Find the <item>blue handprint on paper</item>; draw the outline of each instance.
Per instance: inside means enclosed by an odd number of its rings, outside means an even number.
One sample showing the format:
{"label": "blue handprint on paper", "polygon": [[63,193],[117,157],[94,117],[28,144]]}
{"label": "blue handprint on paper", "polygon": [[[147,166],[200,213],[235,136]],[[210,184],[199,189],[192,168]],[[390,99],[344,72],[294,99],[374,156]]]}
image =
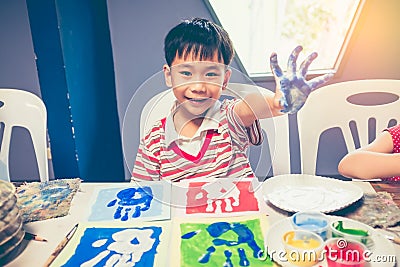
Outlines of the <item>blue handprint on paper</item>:
{"label": "blue handprint on paper", "polygon": [[80,240],[75,252],[62,267],[78,266],[85,267],[91,266],[92,267],[122,266],[126,267],[137,266],[153,266],[158,253],[158,247],[160,244],[160,238],[163,231],[162,227],[150,226],[151,227],[133,228],[107,228],[97,227],[87,228]]}
{"label": "blue handprint on paper", "polygon": [[126,221],[129,219],[130,213],[132,213],[131,218],[137,218],[141,216],[141,212],[148,210],[150,207],[151,202],[153,198],[153,194],[151,188],[147,186],[136,188],[128,188],[124,189],[117,193],[117,199],[110,201],[107,205],[107,207],[112,207],[118,204],[118,206],[114,214],[114,219],[119,219],[122,221]]}
{"label": "blue handprint on paper", "polygon": [[305,103],[310,93],[318,87],[322,85],[332,78],[333,74],[331,73],[306,81],[305,77],[306,77],[309,66],[318,55],[316,52],[311,53],[302,63],[298,71],[297,70],[297,60],[299,53],[303,50],[302,46],[297,46],[293,51],[289,57],[287,65],[287,73],[284,75],[277,61],[277,54],[273,53],[270,58],[270,66],[275,78],[276,83],[280,85],[280,89],[282,96],[280,99],[280,104],[283,108],[280,112],[292,114],[298,112]]}
{"label": "blue handprint on paper", "polygon": [[[209,225],[206,229],[208,235],[212,237],[212,244],[206,249],[205,253],[198,258],[198,262],[201,264],[208,264],[212,256],[216,251],[218,247],[227,247],[224,251],[225,261],[222,266],[233,266],[231,258],[233,253],[228,247],[236,247],[238,258],[239,256],[239,266],[250,266],[250,261],[244,248],[239,246],[247,243],[247,247],[251,249],[253,258],[258,259],[262,259],[264,256],[264,252],[257,244],[253,233],[245,224],[239,223],[217,222]],[[238,238],[234,240],[229,240],[221,238],[221,236],[229,231],[233,231]],[[186,233],[180,237],[183,239],[190,239],[194,237],[202,231],[198,230]]]}

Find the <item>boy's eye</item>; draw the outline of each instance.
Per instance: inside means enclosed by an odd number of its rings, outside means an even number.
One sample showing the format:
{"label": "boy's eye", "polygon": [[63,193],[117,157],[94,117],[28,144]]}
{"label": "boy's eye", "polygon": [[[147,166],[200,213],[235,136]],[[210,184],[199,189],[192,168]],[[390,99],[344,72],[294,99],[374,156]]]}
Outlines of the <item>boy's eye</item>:
{"label": "boy's eye", "polygon": [[218,73],[212,72],[210,72],[205,75],[211,77],[219,76]]}
{"label": "boy's eye", "polygon": [[179,73],[185,76],[191,76],[191,72],[187,71],[182,71]]}

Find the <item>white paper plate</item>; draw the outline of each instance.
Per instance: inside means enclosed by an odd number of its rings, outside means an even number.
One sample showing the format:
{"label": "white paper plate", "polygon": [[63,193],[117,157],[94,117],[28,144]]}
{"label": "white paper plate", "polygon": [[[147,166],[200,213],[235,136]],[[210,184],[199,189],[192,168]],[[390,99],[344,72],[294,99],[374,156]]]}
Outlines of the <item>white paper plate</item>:
{"label": "white paper plate", "polygon": [[270,203],[279,208],[290,212],[307,211],[317,211],[327,213],[339,210],[350,205],[360,199],[363,195],[363,191],[358,187],[348,182],[326,177],[302,174],[288,174],[275,176],[268,179],[263,183],[263,192],[265,197]]}
{"label": "white paper plate", "polygon": [[[279,264],[283,266],[293,266],[285,260],[284,255],[285,250],[282,242],[282,238],[283,234],[289,231],[294,229],[290,221],[290,216],[273,224],[269,229],[266,236],[266,241],[267,251],[274,261]],[[381,266],[384,267],[391,267],[395,265],[395,258],[396,253],[393,244],[382,235],[370,226],[364,224],[371,234],[374,246],[371,250],[371,255],[368,256],[371,261],[366,265],[369,267]],[[328,216],[329,220],[331,221],[339,219],[345,221],[354,221],[347,218],[335,216]],[[326,260],[323,261],[314,266],[319,266],[326,267],[327,265]],[[385,257],[386,262],[382,262]]]}

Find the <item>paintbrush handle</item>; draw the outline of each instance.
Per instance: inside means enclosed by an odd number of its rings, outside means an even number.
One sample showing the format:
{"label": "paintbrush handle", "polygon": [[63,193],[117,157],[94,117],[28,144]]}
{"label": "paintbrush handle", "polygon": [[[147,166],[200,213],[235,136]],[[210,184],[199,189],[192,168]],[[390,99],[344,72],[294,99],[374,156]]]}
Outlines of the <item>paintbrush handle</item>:
{"label": "paintbrush handle", "polygon": [[396,244],[399,244],[400,246],[400,238],[398,237],[391,236],[389,235],[385,235],[385,237],[391,241]]}
{"label": "paintbrush handle", "polygon": [[78,227],[78,224],[76,224],[67,234],[62,241],[61,241],[53,252],[48,259],[44,265],[44,267],[49,267],[55,259],[61,252],[65,247],[76,231]]}
{"label": "paintbrush handle", "polygon": [[394,243],[400,245],[400,238],[393,238],[392,241]]}

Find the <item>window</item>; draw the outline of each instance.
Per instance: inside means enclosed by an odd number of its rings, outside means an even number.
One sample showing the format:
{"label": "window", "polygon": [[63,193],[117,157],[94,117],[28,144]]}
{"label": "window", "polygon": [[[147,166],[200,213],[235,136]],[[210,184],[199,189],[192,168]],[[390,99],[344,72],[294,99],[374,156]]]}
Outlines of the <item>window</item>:
{"label": "window", "polygon": [[304,49],[299,58],[299,63],[314,50],[320,54],[310,67],[310,73],[321,73],[337,69],[339,63],[355,23],[361,10],[364,0],[242,0],[238,1],[226,0],[206,0],[216,20],[220,22],[230,35],[241,63],[251,78],[271,76],[269,65],[269,57],[272,52],[277,52],[280,65],[282,69],[286,69],[286,59],[296,45],[301,44]]}

